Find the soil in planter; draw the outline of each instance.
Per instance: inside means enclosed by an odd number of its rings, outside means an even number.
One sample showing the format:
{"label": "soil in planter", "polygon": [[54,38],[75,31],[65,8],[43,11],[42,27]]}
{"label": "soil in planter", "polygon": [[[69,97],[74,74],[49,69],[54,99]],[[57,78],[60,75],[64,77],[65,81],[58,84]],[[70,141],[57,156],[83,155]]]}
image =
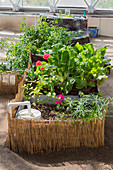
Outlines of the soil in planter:
{"label": "soil in planter", "polygon": [[43,104],[45,105],[41,104],[38,104],[35,106],[32,105],[33,110],[34,109],[38,109],[41,113],[42,118],[48,120],[51,118],[54,120],[55,118],[56,113],[55,115],[56,111],[57,113],[56,109],[56,105],[50,104]]}
{"label": "soil in planter", "polygon": [[[55,104],[40,103],[36,102],[38,103],[32,103],[32,106],[30,106],[34,109],[36,109],[40,111],[41,113],[41,117],[46,120],[50,120],[48,119],[52,118],[52,120],[59,119],[57,118],[61,118],[65,119],[69,118],[73,119],[71,118],[77,119],[78,116],[81,116],[81,113],[78,113],[74,115],[72,115],[72,110],[70,110],[68,106],[64,106],[64,108],[60,108],[60,110],[57,110],[57,107],[58,105],[54,103]],[[90,110],[92,106],[92,109],[95,109],[95,107],[94,103],[92,103],[90,96],[87,101],[85,101],[87,102],[83,104],[85,109],[89,110],[87,109],[90,108]],[[90,115],[86,114],[85,116],[86,118]],[[78,104],[79,102],[79,97],[78,99]],[[24,108],[26,108],[25,106]]]}
{"label": "soil in planter", "polygon": [[[56,108],[57,105],[55,104],[44,104],[46,103],[42,104],[36,103],[35,107],[33,103],[32,103],[31,107],[33,108],[31,109],[35,109],[40,111],[41,113],[41,117],[45,120],[50,120],[48,119],[52,118],[52,120],[56,120],[54,119],[59,117],[55,115],[57,115],[57,113],[63,114],[62,113],[68,114],[66,115],[70,114],[69,110],[64,109],[66,110],[60,110],[59,112]],[[23,106],[22,109],[27,109],[27,106]],[[18,112],[19,108],[18,106],[16,109],[16,112]]]}

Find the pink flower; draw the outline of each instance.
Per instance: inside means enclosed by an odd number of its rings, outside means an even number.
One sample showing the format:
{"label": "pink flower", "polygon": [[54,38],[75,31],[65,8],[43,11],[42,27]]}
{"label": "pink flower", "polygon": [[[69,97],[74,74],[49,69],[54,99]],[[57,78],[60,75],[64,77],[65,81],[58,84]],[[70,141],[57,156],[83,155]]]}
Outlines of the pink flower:
{"label": "pink flower", "polygon": [[44,70],[44,69],[43,65],[41,68],[40,66],[40,70]]}
{"label": "pink flower", "polygon": [[48,59],[49,55],[48,53],[44,54],[43,57],[44,59]]}
{"label": "pink flower", "polygon": [[92,80],[91,78],[91,81],[95,81],[94,77]]}
{"label": "pink flower", "polygon": [[90,80],[88,80],[88,83],[90,83]]}
{"label": "pink flower", "polygon": [[38,60],[36,63],[36,67],[37,66],[42,64],[41,61]]}
{"label": "pink flower", "polygon": [[65,98],[65,96],[61,94],[59,94],[58,98],[63,99]]}
{"label": "pink flower", "polygon": [[60,104],[61,106],[61,100],[59,100],[55,102],[57,103],[55,104]]}
{"label": "pink flower", "polygon": [[55,72],[55,70],[51,69],[51,71]]}

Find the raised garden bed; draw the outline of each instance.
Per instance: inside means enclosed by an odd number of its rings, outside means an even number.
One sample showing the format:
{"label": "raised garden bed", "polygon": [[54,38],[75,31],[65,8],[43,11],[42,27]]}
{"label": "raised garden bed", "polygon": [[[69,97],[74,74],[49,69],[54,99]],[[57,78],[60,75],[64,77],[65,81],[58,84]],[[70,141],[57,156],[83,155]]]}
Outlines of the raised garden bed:
{"label": "raised garden bed", "polygon": [[54,15],[52,16],[48,16],[47,14],[46,18],[47,16],[47,22],[50,23],[50,27],[52,23],[51,21],[59,20],[57,21],[59,22],[55,24],[59,26],[59,27],[63,27],[66,28],[71,31],[75,31],[82,30],[86,31],[87,29],[87,18],[82,16],[78,16],[71,18],[73,17],[58,16],[54,16]]}
{"label": "raised garden bed", "polygon": [[[42,90],[46,95],[48,95],[56,98],[56,94],[61,93],[58,97],[58,101],[56,101],[56,110],[52,105],[51,107],[45,105],[42,109],[39,105],[34,106],[35,108],[39,107],[43,118],[37,119],[20,119],[17,115],[17,106],[12,106],[12,114],[8,109],[8,135],[6,140],[6,144],[9,148],[15,152],[21,153],[22,152],[30,154],[44,152],[52,152],[67,148],[78,147],[82,146],[93,147],[104,146],[104,128],[105,116],[108,102],[104,101],[98,102],[97,97],[94,103],[90,102],[91,98],[87,98],[90,103],[90,108],[89,103],[85,104],[83,100],[83,107],[79,106],[80,100],[77,103],[75,99],[71,100],[71,102],[69,98],[64,99],[64,95],[68,95],[70,92],[76,88],[82,90],[82,88],[87,88],[88,86],[97,88],[98,81],[103,83],[103,79],[108,77],[106,76],[107,70],[104,66],[105,62],[108,61],[103,59],[106,49],[105,47],[96,51],[94,49],[92,44],[86,44],[83,46],[77,43],[75,47],[73,47],[61,44],[55,44],[51,50],[51,54],[45,52],[44,57],[38,56],[38,61],[35,62],[35,58],[33,63],[29,60],[28,66],[28,70],[25,72],[23,80],[19,83],[18,92],[15,98],[12,102],[18,102],[23,101],[23,95],[27,98],[35,97],[40,95]],[[37,87],[35,88],[24,86],[26,79],[26,72],[28,77],[28,81],[37,81]],[[58,111],[57,120],[56,117],[48,115],[49,112],[43,110]],[[55,93],[55,89],[56,87],[59,92]],[[45,58],[47,62],[43,62]],[[54,111],[50,113],[54,115]],[[88,105],[89,110],[86,109]],[[34,66],[36,67],[34,71]],[[76,86],[74,88],[75,82]],[[77,105],[79,107],[77,110]],[[82,108],[82,112],[80,109]],[[31,56],[32,59],[32,53]]]}
{"label": "raised garden bed", "polygon": [[48,16],[47,14],[47,18],[46,20],[49,24],[51,27],[53,24],[53,22],[55,22],[54,25],[56,25],[60,27],[63,27],[70,31],[73,31],[73,34],[75,30],[75,34],[76,33],[80,31],[82,31],[81,35],[80,36],[78,35],[77,37],[77,34],[74,38],[73,36],[71,41],[72,45],[75,45],[77,43],[83,44],[88,43],[90,42],[90,38],[88,33],[87,30],[87,19],[86,17],[78,16],[71,18],[73,17],[57,16]]}
{"label": "raised garden bed", "polygon": [[19,73],[4,72],[1,72],[0,75],[0,95],[15,95],[18,91],[18,85],[21,80],[22,80],[22,76],[20,77]]}
{"label": "raised garden bed", "polygon": [[[36,120],[17,119],[15,118],[16,110],[15,111],[16,106],[15,105],[12,109],[12,119],[8,111],[8,135],[6,141],[6,145],[13,151],[19,153],[24,153],[31,154],[43,152],[53,152],[58,151],[62,149],[69,148],[84,146],[89,147],[93,147],[104,146],[104,128],[105,118],[101,119],[96,119],[89,121],[85,120],[83,124],[80,120],[75,120],[71,119],[55,121],[51,119],[47,120],[42,119]],[[24,89],[22,87],[24,83],[25,79],[25,75],[24,78],[19,85],[18,94],[17,94],[15,99],[10,102],[18,102],[22,100],[23,98]],[[105,111],[104,109],[103,115],[105,116]]]}

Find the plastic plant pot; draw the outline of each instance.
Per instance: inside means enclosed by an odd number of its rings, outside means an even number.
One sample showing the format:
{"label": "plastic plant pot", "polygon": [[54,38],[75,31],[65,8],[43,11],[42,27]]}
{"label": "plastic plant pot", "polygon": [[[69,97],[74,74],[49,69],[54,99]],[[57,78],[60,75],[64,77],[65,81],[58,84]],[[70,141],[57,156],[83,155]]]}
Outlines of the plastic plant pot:
{"label": "plastic plant pot", "polygon": [[90,37],[93,38],[99,37],[98,36],[98,32],[99,28],[97,27],[88,27]]}

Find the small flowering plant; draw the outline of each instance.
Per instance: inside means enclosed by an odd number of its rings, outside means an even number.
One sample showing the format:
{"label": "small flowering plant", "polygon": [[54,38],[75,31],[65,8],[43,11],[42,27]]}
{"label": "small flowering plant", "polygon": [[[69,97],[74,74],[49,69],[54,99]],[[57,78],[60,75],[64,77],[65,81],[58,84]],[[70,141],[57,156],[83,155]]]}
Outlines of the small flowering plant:
{"label": "small flowering plant", "polygon": [[58,99],[59,99],[61,100],[56,101],[56,104],[60,104],[61,105],[62,104],[62,100],[61,99],[65,99],[65,96],[61,94],[59,94]]}
{"label": "small flowering plant", "polygon": [[49,58],[49,54],[47,53],[46,52],[43,56],[44,59],[48,59]]}
{"label": "small flowering plant", "polygon": [[36,63],[36,68],[38,65],[42,65],[41,61],[38,60]]}
{"label": "small flowering plant", "polygon": [[63,99],[65,98],[65,96],[61,94],[59,94],[58,98]]}
{"label": "small flowering plant", "polygon": [[[57,104],[56,109],[59,110],[61,108],[63,111],[65,109],[63,105],[64,100],[62,99],[65,99],[65,96],[61,94],[59,94],[58,99],[58,101],[56,101],[56,106]],[[62,108],[61,106],[62,104]],[[60,100],[59,101],[59,99],[60,99]]]}

